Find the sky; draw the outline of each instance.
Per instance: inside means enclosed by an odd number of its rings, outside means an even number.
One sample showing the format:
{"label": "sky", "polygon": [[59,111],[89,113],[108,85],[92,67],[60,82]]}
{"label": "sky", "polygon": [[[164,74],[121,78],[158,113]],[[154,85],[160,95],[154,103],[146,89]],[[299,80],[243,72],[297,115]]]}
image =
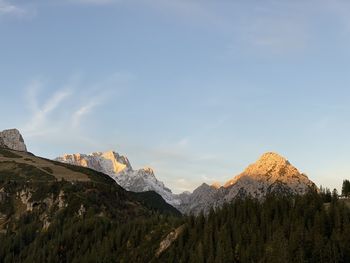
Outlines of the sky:
{"label": "sky", "polygon": [[135,169],[147,166],[154,168],[157,177],[176,193],[194,189],[202,183],[225,182],[241,172],[249,164],[257,160],[263,152],[272,151],[280,153],[318,185],[340,189],[342,180],[350,177],[350,132],[350,2],[345,0],[163,0],[0,0],[0,130],[16,127],[20,130],[30,151],[37,155],[52,158],[68,153],[85,153],[112,150],[127,156]]}

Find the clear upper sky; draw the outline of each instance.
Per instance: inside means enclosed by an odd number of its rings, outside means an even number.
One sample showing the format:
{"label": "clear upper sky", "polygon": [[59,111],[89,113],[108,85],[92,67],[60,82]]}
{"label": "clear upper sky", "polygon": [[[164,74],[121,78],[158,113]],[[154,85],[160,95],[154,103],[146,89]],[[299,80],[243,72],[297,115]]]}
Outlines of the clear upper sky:
{"label": "clear upper sky", "polygon": [[193,189],[203,182],[224,182],[236,175],[266,151],[274,151],[283,155],[318,185],[340,188],[342,180],[350,177],[350,2],[345,0],[278,0],[274,1],[214,0],[0,0],[0,129],[16,127],[23,133],[28,147],[35,154],[51,158],[67,153],[103,151],[112,149],[128,156],[135,169],[150,165],[155,169],[157,177],[176,192]]}

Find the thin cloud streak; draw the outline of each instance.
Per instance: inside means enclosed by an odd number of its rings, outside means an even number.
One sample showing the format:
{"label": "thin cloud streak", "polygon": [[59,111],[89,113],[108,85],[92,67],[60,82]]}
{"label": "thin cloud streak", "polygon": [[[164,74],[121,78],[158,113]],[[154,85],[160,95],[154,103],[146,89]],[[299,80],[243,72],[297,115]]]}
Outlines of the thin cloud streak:
{"label": "thin cloud streak", "polygon": [[34,83],[29,87],[28,96],[28,100],[31,107],[33,111],[33,116],[23,130],[27,133],[27,136],[34,136],[40,134],[42,134],[45,129],[45,125],[50,114],[62,104],[62,102],[72,94],[72,90],[60,90],[55,93],[50,97],[47,100],[41,107],[38,104],[36,97],[38,89],[42,84]]}
{"label": "thin cloud streak", "polygon": [[3,17],[25,18],[30,18],[35,16],[36,14],[36,9],[33,4],[35,3],[29,3],[29,5],[26,3],[24,6],[23,4],[19,5],[11,2],[11,4],[9,0],[0,0],[0,18]]}
{"label": "thin cloud streak", "polygon": [[[50,136],[54,135],[57,136],[68,130],[73,133],[79,134],[83,119],[87,118],[94,110],[98,106],[102,105],[111,98],[115,98],[115,93],[125,89],[127,80],[129,79],[129,75],[124,76],[121,72],[118,74],[113,74],[102,81],[86,86],[82,84],[80,78],[75,77],[67,84],[59,88],[53,93],[47,96],[40,105],[38,98],[45,90],[47,85],[41,81],[35,80],[28,86],[25,99],[31,112],[31,116],[22,129],[27,137]],[[121,85],[120,89],[118,85]]]}
{"label": "thin cloud streak", "polygon": [[25,14],[26,12],[25,10],[19,7],[4,0],[0,0],[0,16],[3,15],[12,15],[19,16]]}
{"label": "thin cloud streak", "polygon": [[77,110],[73,113],[72,120],[72,126],[75,128],[79,127],[80,124],[82,120],[82,118],[89,114],[94,108],[103,103],[101,102],[103,101],[91,101],[85,105],[83,105]]}

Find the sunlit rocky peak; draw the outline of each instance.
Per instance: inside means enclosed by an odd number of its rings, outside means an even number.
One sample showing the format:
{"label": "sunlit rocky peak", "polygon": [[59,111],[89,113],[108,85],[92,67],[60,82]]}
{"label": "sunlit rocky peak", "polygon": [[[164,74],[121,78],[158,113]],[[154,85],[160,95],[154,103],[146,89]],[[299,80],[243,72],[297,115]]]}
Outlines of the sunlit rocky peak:
{"label": "sunlit rocky peak", "polygon": [[224,187],[229,187],[233,185],[240,179],[244,177],[248,177],[257,179],[261,179],[263,178],[272,181],[280,180],[284,180],[288,177],[306,177],[302,174],[293,166],[290,163],[287,159],[277,153],[271,152],[267,152],[262,155],[256,162],[248,166],[241,174],[237,176],[225,183]]}

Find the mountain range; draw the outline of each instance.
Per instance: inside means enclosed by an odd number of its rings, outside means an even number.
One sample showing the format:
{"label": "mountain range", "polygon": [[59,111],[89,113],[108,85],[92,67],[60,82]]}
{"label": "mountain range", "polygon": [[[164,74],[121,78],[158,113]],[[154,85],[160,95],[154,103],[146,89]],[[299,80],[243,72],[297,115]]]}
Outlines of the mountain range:
{"label": "mountain range", "polygon": [[97,152],[90,154],[66,154],[61,157],[56,158],[55,160],[62,162],[80,166],[88,167],[111,176],[118,184],[127,190],[137,192],[154,191],[161,195],[165,201],[175,207],[183,213],[190,214],[197,214],[201,212],[207,213],[212,208],[221,207],[224,203],[229,202],[238,197],[243,197],[248,196],[260,199],[270,193],[295,194],[304,194],[311,188],[316,188],[315,184],[304,174],[301,173],[285,158],[276,153],[270,152],[264,154],[254,163],[250,165],[240,174],[228,181],[222,186],[217,184],[211,185],[204,183],[197,188],[192,193],[186,192],[179,194],[175,194],[159,180],[155,176],[154,171],[150,168],[144,168],[137,170],[133,169],[127,157],[121,155],[113,151],[106,152]]}
{"label": "mountain range", "polygon": [[[174,194],[164,183],[157,179],[152,168],[147,167],[139,169],[134,169],[127,157],[119,154],[113,151],[95,152],[91,154],[66,154],[55,159],[55,161],[72,165],[86,167],[110,176],[115,182],[128,191],[139,193],[153,191],[160,195],[166,202],[185,214],[197,214],[201,212],[207,213],[212,208],[216,208],[221,207],[224,203],[229,202],[236,198],[249,196],[254,198],[263,199],[268,193],[297,194],[304,194],[311,188],[316,188],[315,184],[304,174],[299,172],[287,159],[276,153],[270,152],[264,154],[254,163],[250,165],[240,174],[229,180],[222,186],[217,184],[209,185],[204,183],[195,189],[192,193],[186,192],[179,194]],[[26,153],[27,149],[22,136],[17,129],[11,129],[0,132],[0,145],[6,148]]]}
{"label": "mountain range", "polygon": [[[175,194],[154,176],[154,172],[150,168],[134,169],[127,158],[114,152],[68,155],[59,161],[38,157],[28,151],[18,130],[8,130],[0,133],[0,262],[156,262],[295,262],[294,255],[298,256],[298,262],[333,262],[349,262],[350,257],[349,242],[349,226],[350,210],[338,198],[336,192],[331,195],[330,191],[318,191],[314,183],[301,173],[285,158],[276,153],[269,152],[264,154],[241,173],[222,185],[204,183],[191,193]],[[156,192],[169,194],[164,197]],[[194,217],[185,214],[199,215]]]}

